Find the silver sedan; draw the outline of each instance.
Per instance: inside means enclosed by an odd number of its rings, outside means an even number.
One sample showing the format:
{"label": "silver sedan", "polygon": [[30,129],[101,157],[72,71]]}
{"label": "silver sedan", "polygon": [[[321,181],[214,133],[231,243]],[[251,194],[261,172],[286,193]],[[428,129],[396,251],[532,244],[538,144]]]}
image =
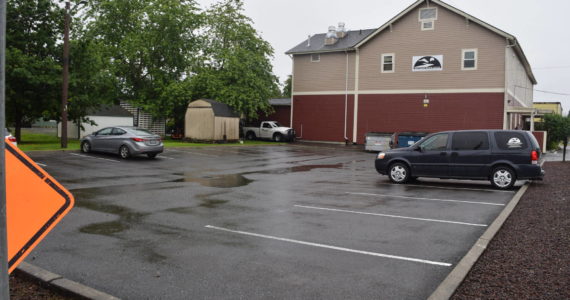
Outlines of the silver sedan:
{"label": "silver sedan", "polygon": [[126,126],[119,126],[115,127],[107,127],[86,136],[81,139],[81,151],[87,153],[92,151],[97,152],[104,152],[118,154],[121,158],[126,159],[133,155],[145,154],[150,158],[155,158],[157,154],[162,153],[164,148],[161,137],[141,128]]}

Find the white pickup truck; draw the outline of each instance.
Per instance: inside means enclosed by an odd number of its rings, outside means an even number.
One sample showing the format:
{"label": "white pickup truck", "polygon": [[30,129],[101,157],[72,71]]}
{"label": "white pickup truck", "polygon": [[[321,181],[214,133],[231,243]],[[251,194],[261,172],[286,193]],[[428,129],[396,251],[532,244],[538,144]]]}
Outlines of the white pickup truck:
{"label": "white pickup truck", "polygon": [[277,142],[288,141],[295,141],[295,133],[294,129],[280,125],[277,121],[264,121],[259,124],[255,124],[254,126],[243,126],[243,134],[247,140],[262,139],[269,139]]}

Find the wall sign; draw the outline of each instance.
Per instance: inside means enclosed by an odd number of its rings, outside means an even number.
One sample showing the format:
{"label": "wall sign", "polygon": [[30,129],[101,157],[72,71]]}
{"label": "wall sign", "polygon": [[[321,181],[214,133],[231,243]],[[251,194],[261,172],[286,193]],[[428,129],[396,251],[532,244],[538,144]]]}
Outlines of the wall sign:
{"label": "wall sign", "polygon": [[443,55],[427,55],[425,56],[413,56],[412,67],[412,71],[416,72],[417,71],[441,71],[443,68]]}

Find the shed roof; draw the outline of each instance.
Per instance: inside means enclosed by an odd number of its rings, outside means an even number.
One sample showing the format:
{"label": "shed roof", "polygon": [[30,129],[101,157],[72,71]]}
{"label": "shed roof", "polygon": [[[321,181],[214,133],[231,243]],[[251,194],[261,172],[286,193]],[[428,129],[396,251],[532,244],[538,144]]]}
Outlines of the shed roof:
{"label": "shed roof", "polygon": [[125,109],[119,105],[104,105],[97,108],[92,109],[88,114],[90,116],[100,116],[121,117],[133,117],[133,115]]}
{"label": "shed roof", "polygon": [[354,50],[354,46],[364,39],[370,34],[374,32],[377,29],[365,29],[359,30],[348,31],[346,37],[339,39],[334,45],[325,45],[325,41],[326,33],[315,34],[308,39],[286,52],[286,54],[304,54],[313,53],[330,52]]}
{"label": "shed roof", "polygon": [[[239,116],[229,105],[210,99],[201,99],[194,101],[189,104],[189,109],[191,105],[197,101],[203,101],[209,103],[213,111],[215,116],[224,117],[232,117],[239,118]],[[204,108],[206,107],[197,106],[193,106],[191,107],[198,108]]]}

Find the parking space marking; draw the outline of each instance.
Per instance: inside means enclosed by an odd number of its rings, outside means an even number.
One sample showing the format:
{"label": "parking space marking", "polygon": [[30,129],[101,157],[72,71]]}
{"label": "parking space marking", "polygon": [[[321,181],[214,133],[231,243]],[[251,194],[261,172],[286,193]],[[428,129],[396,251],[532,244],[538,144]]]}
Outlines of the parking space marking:
{"label": "parking space marking", "polygon": [[68,153],[71,155],[82,157],[90,158],[95,159],[104,160],[114,162],[120,162],[122,161],[109,159],[104,158],[96,157],[85,155],[78,154],[74,153]]}
{"label": "parking space marking", "polygon": [[372,213],[355,211],[339,209],[319,207],[312,206],[298,205],[293,205],[296,207],[311,209],[330,211],[356,214],[367,215],[397,218],[415,220],[433,222],[445,223],[454,224],[483,227],[487,227],[489,225],[472,223],[454,221],[444,220],[433,219],[421,218],[393,215],[376,213]]}
{"label": "parking space marking", "polygon": [[[465,190],[476,191],[495,192],[510,193],[514,193],[517,191],[513,191],[507,190],[509,191],[499,190],[486,189],[470,188],[448,187],[435,186],[429,185],[420,185],[412,184],[408,184],[405,186],[424,187],[440,189],[457,190]],[[391,183],[384,183],[388,185],[394,185]]]}
{"label": "parking space marking", "polygon": [[36,162],[35,161],[36,164],[43,167],[47,167],[47,165],[42,163]]}
{"label": "parking space marking", "polygon": [[262,238],[275,240],[310,246],[329,249],[372,256],[395,259],[433,265],[443,266],[448,267],[453,264],[448,263],[414,258],[380,253],[367,251],[358,250],[316,243],[297,240],[273,236],[266,235],[243,231],[233,230],[225,228],[209,225],[205,225],[206,228],[218,230],[238,234],[252,236]]}
{"label": "parking space marking", "polygon": [[159,158],[163,158],[173,160],[176,158],[169,157],[162,155],[160,155]]}
{"label": "parking space marking", "polygon": [[167,150],[170,152],[179,152],[183,153],[192,154],[200,156],[215,157],[220,157],[217,155],[206,154],[195,152],[187,151],[171,150]]}
{"label": "parking space marking", "polygon": [[384,197],[388,197],[401,198],[418,200],[429,201],[451,202],[458,203],[474,204],[487,205],[501,206],[505,206],[505,204],[488,202],[469,201],[459,200],[446,199],[428,198],[417,197],[405,196],[394,195],[384,194],[380,194],[353,192],[346,192],[346,194],[359,195],[367,196]]}

